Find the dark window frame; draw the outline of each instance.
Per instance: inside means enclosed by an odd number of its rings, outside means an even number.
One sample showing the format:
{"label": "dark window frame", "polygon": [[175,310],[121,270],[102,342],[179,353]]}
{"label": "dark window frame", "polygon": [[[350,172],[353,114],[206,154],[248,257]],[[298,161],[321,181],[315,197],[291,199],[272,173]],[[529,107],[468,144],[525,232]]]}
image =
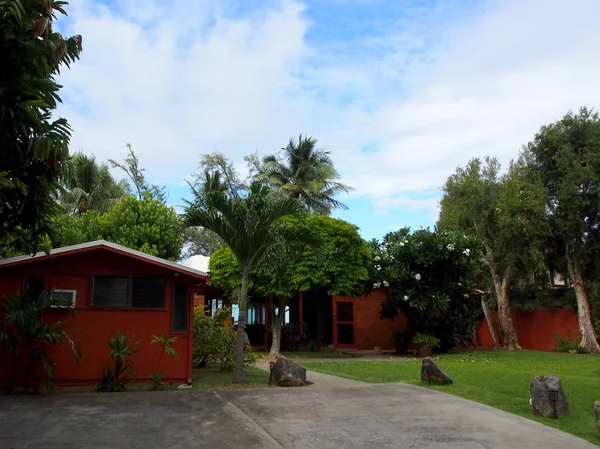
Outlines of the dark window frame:
{"label": "dark window frame", "polygon": [[[178,283],[174,283],[172,288],[171,309],[171,321],[170,325],[171,329],[171,333],[176,333],[185,334],[189,333],[190,329],[190,323],[189,325],[190,317],[190,287],[188,284]],[[176,291],[178,286],[181,287],[181,286],[185,287],[185,316],[185,324],[184,328],[175,328],[176,304],[178,300],[177,293]]]}
{"label": "dark window frame", "polygon": [[[167,311],[167,286],[168,282],[166,276],[133,276],[111,275],[92,275],[91,279],[92,283],[90,291],[90,308],[101,310],[101,309],[108,310],[114,309],[119,310],[160,311]],[[126,294],[126,299],[125,306],[121,307],[97,305],[94,304],[94,295],[96,278],[102,278],[125,279],[127,280]],[[134,306],[132,305],[133,285],[133,279],[160,279],[164,281],[162,307],[146,307]]]}

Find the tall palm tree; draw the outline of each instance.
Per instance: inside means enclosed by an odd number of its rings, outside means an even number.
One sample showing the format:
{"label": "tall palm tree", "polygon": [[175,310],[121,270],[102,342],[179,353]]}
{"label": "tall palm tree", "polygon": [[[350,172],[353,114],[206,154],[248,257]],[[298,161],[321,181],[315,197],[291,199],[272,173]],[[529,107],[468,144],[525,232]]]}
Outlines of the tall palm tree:
{"label": "tall palm tree", "polygon": [[284,219],[292,216],[300,217],[304,206],[296,199],[271,191],[259,182],[253,182],[245,196],[228,196],[223,187],[219,172],[207,175],[201,192],[192,187],[195,198],[189,202],[184,217],[184,225],[189,226],[200,226],[213,231],[227,244],[239,262],[242,272],[242,286],[238,301],[239,313],[236,346],[236,357],[233,383],[242,383],[244,378],[243,369],[244,334],[247,306],[248,284],[251,270],[260,263],[263,264],[272,259],[276,264],[280,253],[279,248],[299,238],[297,227],[287,226]]}
{"label": "tall palm tree", "polygon": [[63,190],[59,198],[60,202],[69,208],[73,213],[82,214],[91,209],[101,211],[106,211],[110,206],[114,204],[124,195],[125,187],[120,183],[116,183],[107,166],[97,164],[94,156],[88,156],[82,153],[77,153],[70,158],[67,170],[66,182]]}
{"label": "tall palm tree", "polygon": [[275,155],[266,156],[263,160],[262,169],[258,176],[272,186],[304,202],[309,212],[315,214],[329,214],[332,208],[340,208],[347,209],[346,205],[333,198],[337,193],[347,193],[352,190],[349,186],[336,181],[339,175],[333,164],[328,151],[316,148],[317,140],[312,137],[308,137],[300,135],[297,142],[291,139],[286,147],[281,149],[282,157]]}

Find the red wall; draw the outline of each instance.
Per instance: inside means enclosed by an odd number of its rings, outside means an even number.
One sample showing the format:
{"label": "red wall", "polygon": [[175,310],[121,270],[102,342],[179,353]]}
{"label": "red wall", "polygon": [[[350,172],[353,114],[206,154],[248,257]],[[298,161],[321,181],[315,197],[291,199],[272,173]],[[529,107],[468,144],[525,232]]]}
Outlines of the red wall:
{"label": "red wall", "polygon": [[[578,332],[578,319],[576,310],[561,309],[549,310],[537,309],[518,313],[513,311],[512,317],[518,336],[520,344],[523,349],[540,350],[547,351],[554,350],[557,344],[553,337],[557,334],[563,336],[571,335],[573,331]],[[480,346],[486,348],[493,348],[493,341],[486,320],[482,318],[482,323],[480,328],[477,333]],[[495,324],[497,329],[499,328],[496,318],[494,317]]]}
{"label": "red wall", "polygon": [[380,346],[382,350],[389,350],[394,349],[394,345],[390,339],[391,334],[397,330],[401,331],[405,329],[406,325],[406,318],[402,315],[395,318],[393,322],[388,319],[380,319],[381,306],[386,298],[387,290],[383,289],[375,289],[369,295],[357,298],[336,296],[334,299],[341,299],[354,302],[355,348],[361,350],[373,350],[375,346]]}
{"label": "red wall", "polygon": [[[93,384],[100,380],[106,365],[110,361],[107,340],[113,337],[116,330],[136,337],[139,351],[134,357],[136,374],[139,380],[146,380],[151,372],[155,371],[160,349],[157,344],[150,346],[152,335],[160,335],[166,330],[177,339],[174,346],[180,359],[176,360],[168,356],[163,356],[161,364],[166,381],[182,382],[191,381],[191,348],[193,289],[201,280],[182,274],[175,278],[172,270],[99,248],[85,252],[57,257],[53,260],[37,261],[0,270],[0,296],[20,290],[25,277],[45,277],[46,289],[59,288],[76,290],[76,317],[61,309],[45,310],[44,317],[48,320],[69,320],[72,339],[82,347],[83,359],[75,363],[69,347],[60,347],[52,352],[56,366],[56,370],[60,384]],[[137,309],[90,309],[92,275],[151,276],[164,276],[167,280],[165,310]],[[171,332],[171,310],[173,282],[189,284],[190,288],[189,315],[189,332]],[[11,357],[4,348],[0,348],[0,360],[10,360],[0,368],[0,386],[7,386],[11,365]]]}

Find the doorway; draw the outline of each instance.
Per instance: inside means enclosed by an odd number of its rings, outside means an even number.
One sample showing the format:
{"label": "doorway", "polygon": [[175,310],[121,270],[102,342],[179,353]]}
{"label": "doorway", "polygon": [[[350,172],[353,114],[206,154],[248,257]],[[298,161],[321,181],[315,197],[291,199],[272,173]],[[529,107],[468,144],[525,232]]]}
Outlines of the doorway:
{"label": "doorway", "polygon": [[354,300],[341,299],[334,298],[333,301],[334,347],[347,348],[356,347],[355,336],[354,311]]}

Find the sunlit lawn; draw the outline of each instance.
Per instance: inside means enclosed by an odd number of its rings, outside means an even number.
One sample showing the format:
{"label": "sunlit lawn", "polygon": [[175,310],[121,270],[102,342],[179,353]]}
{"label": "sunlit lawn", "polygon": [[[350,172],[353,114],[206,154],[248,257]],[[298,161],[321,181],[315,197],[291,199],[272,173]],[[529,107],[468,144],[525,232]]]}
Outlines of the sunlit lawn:
{"label": "sunlit lawn", "polygon": [[[600,445],[600,440],[596,426],[593,406],[595,400],[600,400],[600,356],[563,354],[531,351],[508,352],[504,351],[484,351],[478,352],[440,356],[435,362],[454,379],[454,384],[445,386],[431,386],[420,381],[420,360],[414,360],[382,362],[307,362],[302,365],[312,370],[347,378],[373,383],[404,382],[438,390],[489,405],[545,424],[576,435]],[[552,374],[559,376],[570,404],[570,414],[557,420],[535,416],[529,403],[530,393],[530,384],[534,376]]]}
{"label": "sunlit lawn", "polygon": [[[282,355],[290,359],[296,360],[305,359],[311,359],[315,358],[324,359],[355,358],[358,356],[350,354],[338,352],[330,349],[322,349],[318,351],[290,351],[282,352]],[[264,358],[268,356],[269,351],[260,351],[256,353],[260,357]]]}

